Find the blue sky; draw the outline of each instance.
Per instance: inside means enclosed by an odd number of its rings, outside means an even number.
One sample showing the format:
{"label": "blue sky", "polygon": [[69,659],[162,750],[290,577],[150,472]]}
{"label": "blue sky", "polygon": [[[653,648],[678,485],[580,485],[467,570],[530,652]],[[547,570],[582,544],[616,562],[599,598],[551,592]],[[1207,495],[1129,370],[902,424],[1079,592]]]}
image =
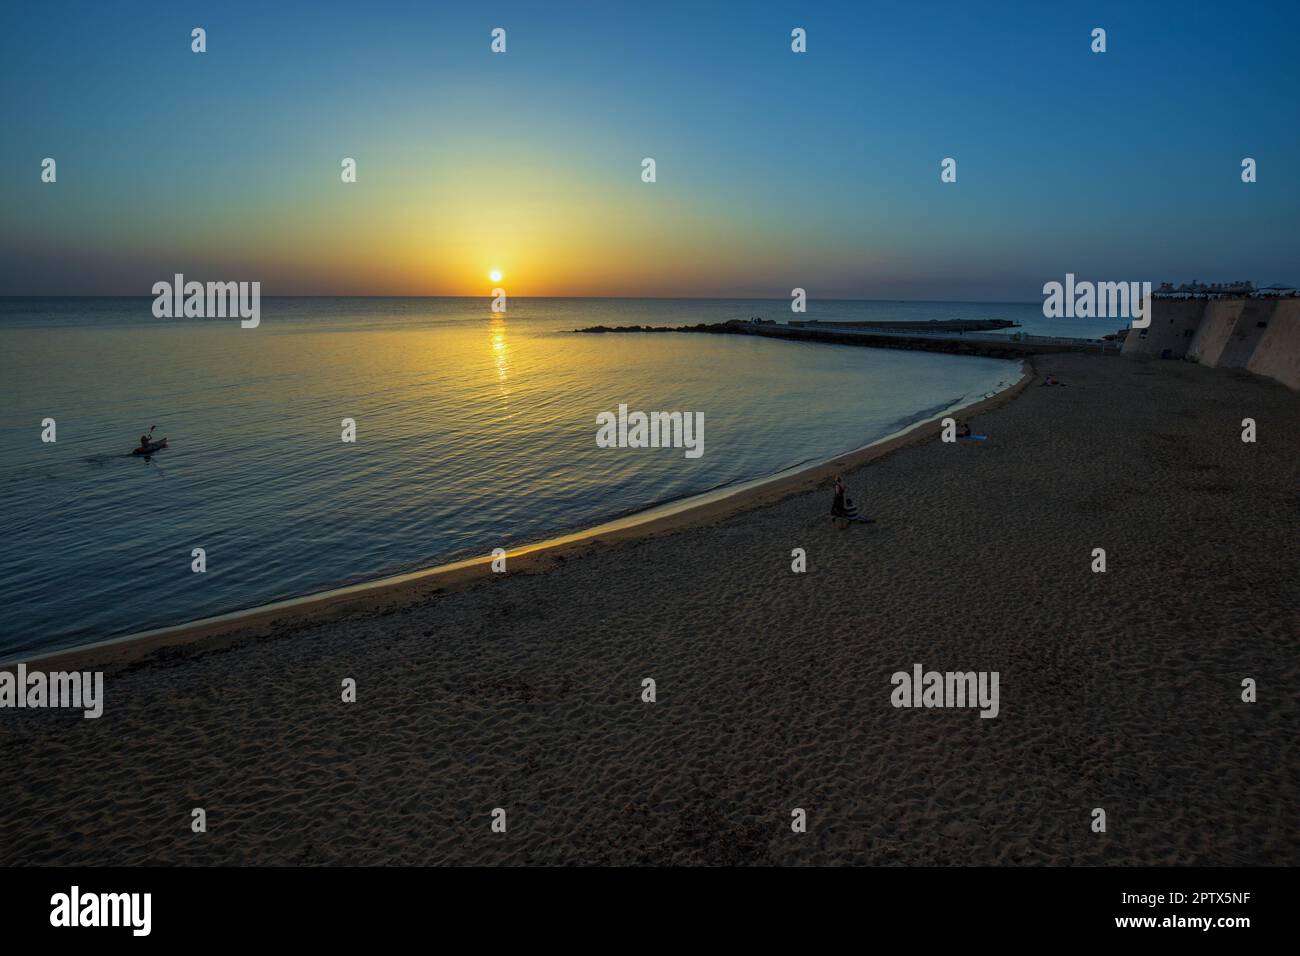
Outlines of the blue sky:
{"label": "blue sky", "polygon": [[[786,295],[798,284],[815,297],[1032,300],[1051,278],[1300,281],[1300,195],[1291,166],[1300,159],[1295,43],[1300,3],[717,4],[531,3],[55,3],[4,7],[0,163],[0,294],[147,294],[150,283],[181,269],[214,277],[261,278],[267,294],[463,293],[481,261],[514,261],[519,294]],[[358,156],[362,188],[344,194],[336,182],[339,156]],[[58,159],[58,184],[39,182],[42,157]],[[490,29],[507,28],[507,54],[489,53]],[[189,52],[191,27],[208,30],[208,53]],[[639,182],[641,157],[657,159],[658,183]],[[790,52],[790,29],[808,30],[808,53]],[[957,159],[958,182],[939,182],[942,158]],[[1257,159],[1259,182],[1241,183],[1240,161]],[[1107,53],[1090,52],[1090,31],[1107,29]]]}

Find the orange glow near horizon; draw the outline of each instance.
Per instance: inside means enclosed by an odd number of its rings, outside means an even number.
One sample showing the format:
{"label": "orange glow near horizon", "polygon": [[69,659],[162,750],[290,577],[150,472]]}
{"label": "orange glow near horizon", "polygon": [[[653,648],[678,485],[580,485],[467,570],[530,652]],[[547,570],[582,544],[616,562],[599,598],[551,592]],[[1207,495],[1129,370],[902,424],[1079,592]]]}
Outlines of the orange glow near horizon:
{"label": "orange glow near horizon", "polygon": [[421,161],[395,165],[381,182],[366,186],[363,203],[352,193],[303,182],[278,194],[258,212],[259,231],[252,237],[238,209],[214,209],[202,242],[175,235],[171,260],[186,261],[174,251],[190,245],[193,261],[211,263],[214,249],[227,250],[215,271],[263,275],[263,294],[401,295],[484,296],[503,286],[514,299],[541,296],[685,296],[714,293],[719,284],[748,289],[755,277],[793,271],[812,276],[846,255],[805,242],[799,256],[818,259],[818,269],[797,269],[786,263],[787,244],[751,216],[738,227],[734,208],[721,199],[653,190],[634,175],[586,169],[567,152],[561,157],[533,151],[526,166],[475,150],[446,147],[436,176]]}
{"label": "orange glow near horizon", "polygon": [[[778,293],[785,286],[768,278],[790,272],[815,287],[821,272],[860,266],[862,252],[843,242],[832,249],[801,237],[796,260],[790,261],[790,241],[778,229],[723,198],[653,189],[625,170],[585,168],[566,151],[561,157],[534,151],[524,166],[473,149],[445,147],[435,176],[422,159],[395,164],[362,194],[304,178],[271,195],[258,194],[256,209],[218,194],[187,196],[183,220],[174,217],[163,202],[138,211],[136,239],[117,249],[146,276],[157,274],[253,275],[262,281],[263,295],[488,296],[493,288],[505,286],[513,299],[541,296],[692,296],[765,289],[756,276]],[[187,224],[201,220],[205,226],[200,236]],[[108,242],[112,231],[88,238]]]}

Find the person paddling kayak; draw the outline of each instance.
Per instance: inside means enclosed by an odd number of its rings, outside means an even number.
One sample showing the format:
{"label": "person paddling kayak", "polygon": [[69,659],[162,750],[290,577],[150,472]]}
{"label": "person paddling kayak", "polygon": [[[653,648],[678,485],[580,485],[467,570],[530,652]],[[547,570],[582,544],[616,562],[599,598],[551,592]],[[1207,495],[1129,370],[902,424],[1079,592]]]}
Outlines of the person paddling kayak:
{"label": "person paddling kayak", "polygon": [[152,440],[152,435],[157,425],[152,425],[147,433],[143,434],[140,439],[140,445],[131,452],[135,455],[145,455],[158,450],[166,446],[167,438],[164,438],[156,442]]}

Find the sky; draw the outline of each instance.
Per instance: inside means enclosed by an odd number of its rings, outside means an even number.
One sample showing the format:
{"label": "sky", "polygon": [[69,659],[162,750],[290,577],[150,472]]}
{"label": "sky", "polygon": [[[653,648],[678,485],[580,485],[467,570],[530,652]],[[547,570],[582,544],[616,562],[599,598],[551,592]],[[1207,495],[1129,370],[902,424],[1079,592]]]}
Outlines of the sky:
{"label": "sky", "polygon": [[[485,295],[498,284],[514,296],[788,297],[796,286],[813,298],[1033,301],[1068,272],[1092,280],[1300,282],[1300,130],[1297,2],[767,3],[493,2],[50,2],[0,7],[0,295],[150,295],[153,284],[181,271],[189,280],[260,280],[263,295]],[[191,52],[191,29],[207,30],[207,53]],[[1241,182],[1242,158],[1256,159],[1258,182]],[[807,30],[807,53],[791,52],[793,28]],[[957,182],[940,182],[941,161],[956,159]],[[43,158],[57,160],[57,182],[41,182]],[[1107,52],[1091,52],[1093,28],[1106,29]],[[343,158],[356,159],[357,182],[341,182]],[[506,53],[491,52],[492,29],[506,30]],[[644,158],[655,159],[656,182],[641,181]]]}

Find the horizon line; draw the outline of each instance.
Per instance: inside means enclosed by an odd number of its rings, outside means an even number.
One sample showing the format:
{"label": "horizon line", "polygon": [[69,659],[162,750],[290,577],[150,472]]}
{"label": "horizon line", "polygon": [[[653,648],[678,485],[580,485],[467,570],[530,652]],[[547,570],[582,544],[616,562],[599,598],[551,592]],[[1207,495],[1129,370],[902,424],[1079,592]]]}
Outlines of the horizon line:
{"label": "horizon line", "polygon": [[[607,296],[577,295],[544,296],[536,295],[510,295],[511,300],[532,300],[537,299],[556,300],[575,299],[608,300],[711,301],[790,301],[788,296],[765,297],[761,296],[673,296],[629,295]],[[909,303],[989,304],[1000,305],[1041,305],[1041,300],[985,299],[872,298],[833,296],[807,296],[807,301]],[[289,294],[262,295],[261,299],[297,299],[308,298],[331,299],[366,299],[379,298],[404,299],[493,299],[492,294],[474,295],[414,295],[378,293],[344,294],[300,293]],[[156,294],[2,294],[0,299],[156,299]]]}

